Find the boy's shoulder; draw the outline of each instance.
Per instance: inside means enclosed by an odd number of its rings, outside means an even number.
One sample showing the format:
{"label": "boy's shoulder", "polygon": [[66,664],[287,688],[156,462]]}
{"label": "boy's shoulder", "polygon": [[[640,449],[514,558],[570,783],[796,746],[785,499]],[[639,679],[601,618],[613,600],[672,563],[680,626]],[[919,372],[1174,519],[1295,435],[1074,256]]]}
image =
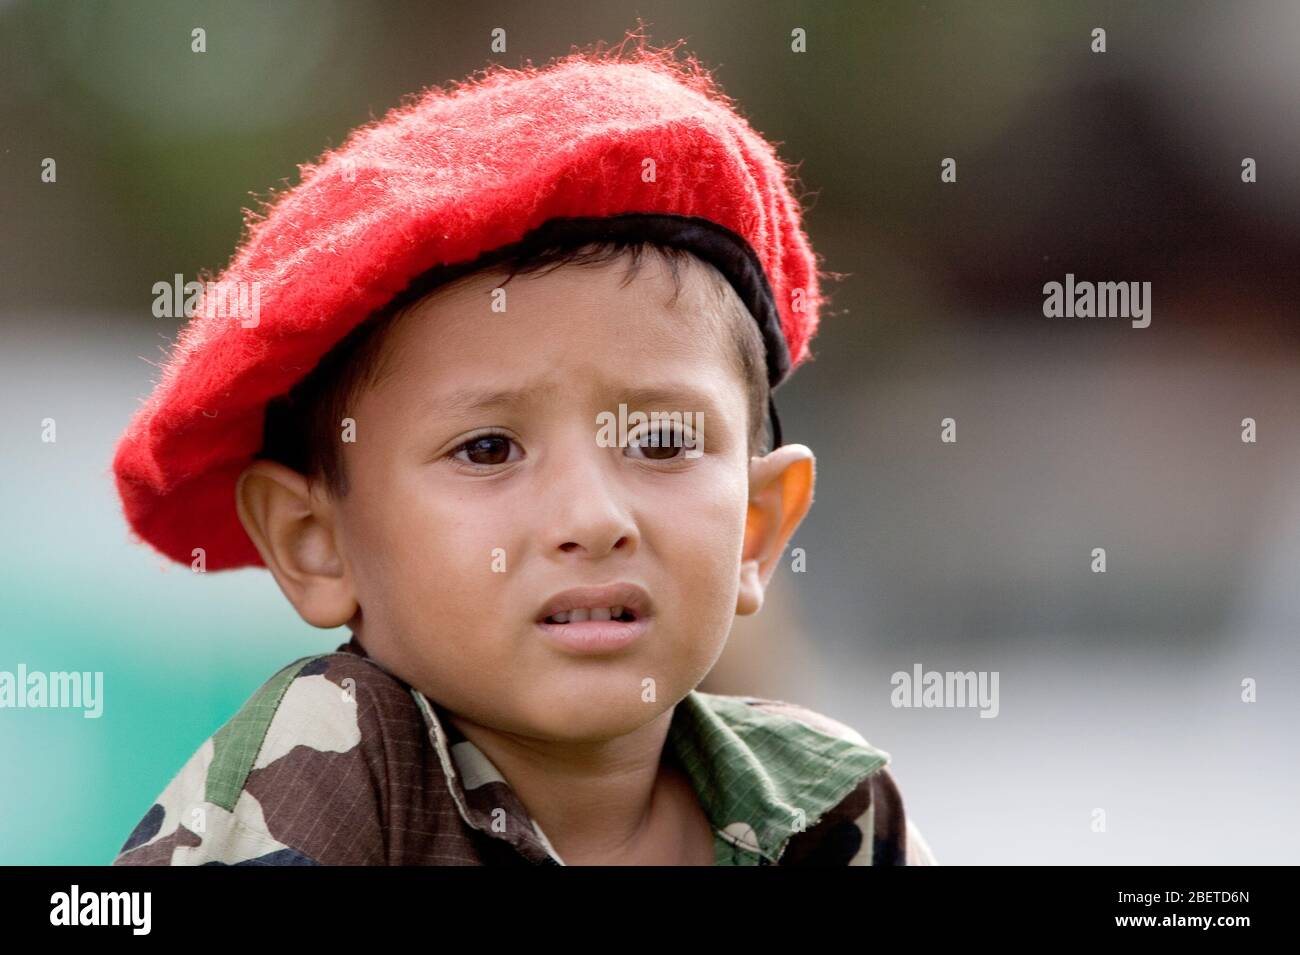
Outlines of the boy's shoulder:
{"label": "boy's shoulder", "polygon": [[[906,808],[891,767],[891,754],[867,741],[860,732],[845,723],[809,707],[785,700],[749,695],[724,695],[695,691],[688,698],[726,724],[771,778],[766,785],[792,806],[822,798],[822,805],[831,807],[790,839],[781,864],[806,865],[839,864],[859,865],[888,864],[923,865],[939,864]],[[719,748],[714,756],[733,759],[725,749]],[[781,790],[786,781],[802,788]]]}
{"label": "boy's shoulder", "polygon": [[[370,659],[338,649],[294,660],[265,681],[227,722],[199,747],[168,785],[123,845],[113,865],[251,864],[256,865],[383,864],[386,851],[385,822],[411,802],[410,794],[389,792],[390,766],[423,762],[422,718],[405,684]],[[439,774],[429,767],[420,775],[432,785],[426,797],[436,799]]]}
{"label": "boy's shoulder", "polygon": [[[478,861],[479,856],[457,832],[460,808],[416,691],[356,648],[355,641],[335,651],[301,658],[280,669],[254,692],[233,717],[203,743],[169,783],[123,845],[113,865],[303,865],[454,864]],[[790,837],[787,862],[819,865],[828,851],[842,854],[852,864],[933,864],[933,859],[902,808],[902,799],[886,765],[891,758],[846,724],[797,703],[756,696],[728,696],[697,691],[688,694],[682,718],[674,718],[674,745],[690,764],[697,787],[723,800],[712,808],[722,817],[789,829],[789,806],[808,806],[810,832]],[[759,805],[747,801],[756,790],[771,797]],[[847,837],[860,845],[853,852],[839,852]]]}
{"label": "boy's shoulder", "polygon": [[800,724],[831,736],[871,748],[882,755],[887,762],[889,758],[888,753],[873,746],[856,730],[846,724],[805,706],[788,701],[751,695],[730,697],[758,711],[796,721]]}

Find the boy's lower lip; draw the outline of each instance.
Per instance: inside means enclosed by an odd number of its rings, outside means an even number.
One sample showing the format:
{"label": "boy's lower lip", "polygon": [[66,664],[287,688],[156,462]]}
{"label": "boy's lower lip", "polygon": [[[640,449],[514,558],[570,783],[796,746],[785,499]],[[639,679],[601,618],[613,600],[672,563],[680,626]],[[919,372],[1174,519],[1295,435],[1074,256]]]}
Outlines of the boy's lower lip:
{"label": "boy's lower lip", "polygon": [[609,621],[586,621],[556,624],[543,621],[536,624],[541,635],[554,646],[565,652],[587,655],[613,652],[624,648],[640,638],[648,629],[650,618],[642,617],[629,622]]}

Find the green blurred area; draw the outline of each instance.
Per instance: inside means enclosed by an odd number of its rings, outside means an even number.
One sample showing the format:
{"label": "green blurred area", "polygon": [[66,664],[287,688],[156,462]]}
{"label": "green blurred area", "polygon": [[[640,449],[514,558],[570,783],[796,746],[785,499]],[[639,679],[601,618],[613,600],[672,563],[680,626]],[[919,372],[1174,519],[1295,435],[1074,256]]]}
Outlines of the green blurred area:
{"label": "green blurred area", "polygon": [[[224,611],[212,598],[176,579],[159,588],[133,586],[136,595],[150,597],[151,607],[94,584],[60,585],[57,575],[24,573],[22,568],[6,567],[3,606],[6,634],[3,668],[13,672],[21,662],[30,672],[71,670],[103,674],[103,712],[94,719],[75,709],[17,709],[0,712],[0,864],[107,864],[171,777],[206,737],[230,718],[255,687],[291,658],[334,648],[335,644],[284,618],[278,593],[250,601],[251,587],[234,596],[239,604]],[[224,617],[244,632],[224,644],[220,627],[207,622]],[[54,534],[72,539],[74,532],[51,529]],[[255,614],[260,603],[265,621],[258,625]]]}

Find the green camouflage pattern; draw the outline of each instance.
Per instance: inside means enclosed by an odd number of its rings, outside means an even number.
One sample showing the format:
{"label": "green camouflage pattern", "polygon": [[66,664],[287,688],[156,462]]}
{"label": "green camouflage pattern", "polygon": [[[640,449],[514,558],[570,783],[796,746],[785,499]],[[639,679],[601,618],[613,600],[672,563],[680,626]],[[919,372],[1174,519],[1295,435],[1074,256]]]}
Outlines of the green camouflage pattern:
{"label": "green camouflage pattern", "polygon": [[[353,639],[334,652],[301,658],[276,673],[183,765],[127,839],[112,865],[474,865],[565,864],[504,778],[482,751],[459,732],[439,705],[380,666]],[[790,702],[691,691],[675,708],[666,744],[688,775],[713,828],[716,865],[936,864],[923,839],[907,819],[884,752],[841,723]]]}

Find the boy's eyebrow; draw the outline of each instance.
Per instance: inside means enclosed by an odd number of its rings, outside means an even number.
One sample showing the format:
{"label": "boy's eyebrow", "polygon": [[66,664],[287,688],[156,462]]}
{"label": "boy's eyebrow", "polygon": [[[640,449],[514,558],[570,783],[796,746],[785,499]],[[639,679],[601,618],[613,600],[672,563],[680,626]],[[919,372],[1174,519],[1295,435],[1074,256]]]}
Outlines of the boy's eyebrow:
{"label": "boy's eyebrow", "polygon": [[708,411],[715,413],[720,410],[709,393],[695,388],[687,384],[665,384],[639,387],[622,393],[620,400],[632,407],[661,406],[660,410],[685,412]]}
{"label": "boy's eyebrow", "polygon": [[[494,409],[514,410],[552,398],[568,390],[568,386],[558,380],[525,387],[498,390],[466,388],[431,398],[427,405],[428,409],[440,415],[453,416]],[[716,414],[719,408],[709,394],[687,384],[664,384],[639,387],[617,393],[621,397],[608,409],[615,412],[619,401],[631,407],[666,406],[662,410],[688,412],[707,410]]]}
{"label": "boy's eyebrow", "polygon": [[521,388],[499,390],[461,389],[443,396],[435,396],[428,402],[428,409],[444,415],[466,414],[481,410],[518,408],[533,402],[542,401],[559,393],[563,388],[558,381]]}

